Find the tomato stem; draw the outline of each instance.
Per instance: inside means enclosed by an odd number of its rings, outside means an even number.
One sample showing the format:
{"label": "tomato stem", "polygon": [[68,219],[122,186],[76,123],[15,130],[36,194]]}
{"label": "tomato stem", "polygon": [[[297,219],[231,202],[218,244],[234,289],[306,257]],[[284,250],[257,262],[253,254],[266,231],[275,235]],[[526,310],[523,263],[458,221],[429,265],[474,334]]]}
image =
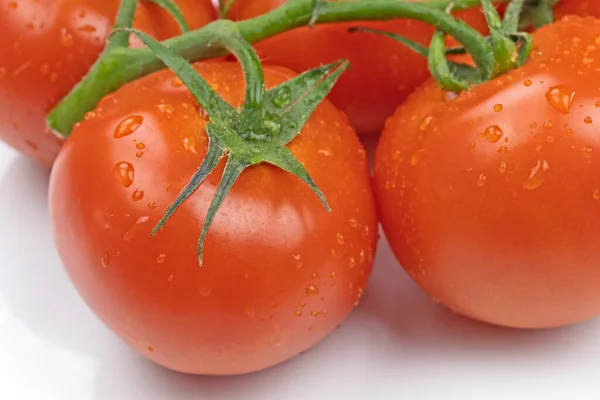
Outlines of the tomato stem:
{"label": "tomato stem", "polygon": [[[123,28],[129,28],[132,26],[135,16],[138,0],[122,0],[114,24],[113,29],[117,30]],[[117,47],[125,48],[129,46],[129,32],[122,31],[111,36],[105,49],[103,54],[100,58]]]}
{"label": "tomato stem", "polygon": [[[493,55],[486,40],[465,24],[447,15],[443,9],[454,3],[454,11],[479,5],[481,0],[432,0],[418,3],[393,0],[376,0],[360,2],[320,2],[316,0],[289,0],[277,9],[252,19],[235,23],[242,37],[253,43],[297,27],[308,25],[316,14],[316,24],[347,21],[388,20],[395,18],[410,18],[430,23],[461,41],[474,60],[483,77],[491,75],[494,64]],[[83,119],[86,112],[90,111],[103,97],[128,82],[164,68],[164,63],[148,49],[126,49],[123,37],[128,36],[128,32],[119,32],[118,36],[113,36],[109,45],[82,81],[78,83],[68,95],[61,100],[48,116],[48,127],[62,138],[67,138],[75,124]],[[223,46],[209,46],[214,39],[214,33],[225,20],[218,20],[203,27],[163,42],[173,51],[190,62],[227,54]],[[122,0],[120,14],[115,28],[129,27],[132,21],[124,16],[133,16],[136,0]],[[113,43],[120,43],[119,47]]]}
{"label": "tomato stem", "polygon": [[[491,0],[482,0],[481,2],[485,17],[488,22],[494,55],[494,68],[492,77],[501,75],[508,71],[518,67],[518,54],[516,46],[505,30],[501,19]],[[522,0],[514,0],[513,3],[522,3]]]}

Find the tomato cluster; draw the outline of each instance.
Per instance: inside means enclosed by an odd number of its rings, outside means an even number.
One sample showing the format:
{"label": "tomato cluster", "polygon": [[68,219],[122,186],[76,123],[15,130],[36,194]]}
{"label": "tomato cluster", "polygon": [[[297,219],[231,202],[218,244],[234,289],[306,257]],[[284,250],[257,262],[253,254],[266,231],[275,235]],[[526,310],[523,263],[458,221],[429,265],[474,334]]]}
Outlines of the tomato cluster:
{"label": "tomato cluster", "polygon": [[[152,231],[166,211],[203,168],[215,139],[210,116],[174,71],[168,68],[127,83],[106,97],[75,128],[65,142],[46,129],[46,115],[79,82],[102,53],[120,1],[55,0],[21,1],[0,0],[0,138],[17,150],[53,168],[50,187],[50,208],[57,248],[73,282],[90,308],[124,341],[146,357],[168,368],[188,373],[226,375],[257,371],[295,356],[331,333],[357,305],[373,268],[379,222],[400,264],[427,293],[457,313],[492,324],[522,328],[547,328],[579,322],[600,314],[600,238],[600,175],[596,176],[600,91],[600,2],[563,0],[554,8],[558,21],[534,31],[532,55],[524,65],[458,93],[441,89],[428,72],[427,60],[388,37],[348,32],[350,26],[370,27],[403,35],[427,46],[435,30],[427,24],[407,19],[378,22],[335,23],[295,29],[260,42],[254,47],[264,63],[265,89],[280,88],[303,71],[346,57],[354,65],[335,86],[329,98],[318,105],[285,150],[299,164],[257,163],[243,170],[220,205],[203,244],[202,268],[198,267],[198,237],[230,166],[226,156],[215,161],[215,168],[158,232]],[[246,76],[237,61],[221,59],[194,63],[194,69],[224,101],[238,110],[245,106]],[[152,1],[140,1],[133,26],[161,40],[181,33],[171,14]],[[218,14],[209,0],[176,0],[191,29],[214,21]],[[243,21],[278,8],[284,0],[237,0],[227,16]],[[367,156],[358,136],[381,134],[371,177]],[[480,7],[455,14],[485,35],[488,27]],[[329,213],[314,195],[313,180],[328,201]],[[272,122],[268,127],[277,134],[282,128]],[[130,46],[144,46],[134,35]],[[289,103],[289,92],[280,101]]]}

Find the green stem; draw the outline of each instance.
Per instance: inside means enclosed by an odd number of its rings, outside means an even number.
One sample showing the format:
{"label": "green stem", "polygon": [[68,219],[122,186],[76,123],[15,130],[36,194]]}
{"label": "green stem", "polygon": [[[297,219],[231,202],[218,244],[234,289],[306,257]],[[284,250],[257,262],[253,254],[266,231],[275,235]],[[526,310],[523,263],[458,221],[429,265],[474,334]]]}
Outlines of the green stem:
{"label": "green stem", "polygon": [[[124,28],[129,28],[132,26],[135,16],[138,0],[122,0],[114,24],[113,29],[118,30]],[[129,41],[130,33],[126,31],[121,31],[113,35],[112,35],[104,51],[105,54],[117,47],[126,48],[129,46]],[[100,58],[102,58],[102,54]]]}
{"label": "green stem", "polygon": [[[372,0],[361,2],[324,2],[319,5],[317,24],[346,21],[387,20],[398,18],[410,18],[433,24],[440,30],[450,34],[462,43],[472,56],[482,74],[482,79],[487,79],[492,72],[493,60],[489,45],[484,38],[466,25],[446,14],[444,10],[448,5],[454,3],[454,11],[479,5],[481,0],[435,0],[421,3],[403,2],[395,0]],[[51,112],[48,117],[48,125],[54,132],[63,137],[67,137],[76,123],[84,118],[85,113],[94,108],[101,98],[128,82],[164,68],[164,64],[149,49],[127,49],[111,44],[105,51],[86,76]],[[272,11],[252,19],[235,23],[241,35],[251,43],[256,42],[294,28],[307,25],[313,17],[317,0],[289,0],[282,6]],[[209,46],[215,38],[215,32],[222,20],[164,42],[169,48],[189,61],[196,61],[225,54],[226,50],[221,47]],[[123,0],[121,7],[129,9],[136,0]],[[120,37],[112,36],[112,43]],[[119,32],[123,37],[129,33]]]}
{"label": "green stem", "polygon": [[503,28],[506,33],[511,34],[518,32],[519,28],[519,22],[523,8],[524,4],[526,0],[513,0],[507,7],[504,16],[502,24],[503,24]]}

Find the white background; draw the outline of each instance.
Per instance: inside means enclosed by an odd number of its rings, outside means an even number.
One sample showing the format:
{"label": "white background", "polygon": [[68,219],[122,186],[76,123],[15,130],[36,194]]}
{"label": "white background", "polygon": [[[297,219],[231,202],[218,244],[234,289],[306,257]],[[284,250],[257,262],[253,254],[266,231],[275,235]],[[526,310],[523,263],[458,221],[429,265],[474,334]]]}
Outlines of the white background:
{"label": "white background", "polygon": [[516,331],[487,326],[454,315],[434,303],[414,286],[392,256],[385,240],[381,240],[373,276],[359,307],[341,327],[316,347],[288,362],[260,373],[238,377],[218,378],[185,376],[165,370],[143,359],[116,339],[89,311],[70,284],[54,249],[47,211],[48,172],[0,144],[0,400],[147,400],[218,399],[273,400],[330,399],[469,400],[600,399],[600,319],[569,328],[546,331]]}

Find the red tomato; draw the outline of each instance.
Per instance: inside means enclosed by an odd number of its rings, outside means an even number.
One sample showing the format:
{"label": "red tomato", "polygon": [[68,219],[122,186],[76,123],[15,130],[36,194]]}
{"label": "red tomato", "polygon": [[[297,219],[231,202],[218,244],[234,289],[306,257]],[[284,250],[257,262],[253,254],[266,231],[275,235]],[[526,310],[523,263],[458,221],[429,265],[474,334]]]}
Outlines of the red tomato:
{"label": "red tomato", "polygon": [[600,17],[600,2],[596,0],[561,0],[554,8],[556,18],[559,19],[566,15],[574,14],[575,15]]}
{"label": "red tomato", "polygon": [[[50,166],[62,143],[46,130],[45,118],[47,113],[85,74],[97,58],[103,48],[119,6],[119,0],[0,0],[0,24],[2,28],[0,44],[0,139],[19,151]],[[161,39],[178,34],[180,30],[170,15],[154,4],[141,1],[135,26]],[[199,27],[213,20],[215,12],[209,0],[177,0],[178,4],[184,12],[191,27]]]}
{"label": "red tomato", "polygon": [[456,312],[483,321],[512,327],[537,328],[560,326],[584,320],[600,313],[600,181],[596,153],[599,141],[600,76],[598,72],[600,21],[592,18],[568,17],[561,22],[542,28],[534,34],[535,50],[530,61],[523,67],[476,87],[454,99],[430,82],[421,88],[389,119],[377,151],[374,183],[383,227],[397,258],[415,281],[440,302]]}
{"label": "red tomato", "polygon": [[[223,169],[223,163],[187,202],[177,211],[154,238],[149,237],[152,228],[201,163],[205,155],[207,139],[204,129],[206,122],[186,88],[168,69],[126,85],[101,102],[93,118],[82,122],[66,142],[54,166],[50,191],[51,211],[57,247],[68,272],[85,301],[112,330],[136,350],[163,366],[179,371],[201,374],[238,374],[262,369],[287,359],[307,349],[334,330],[354,308],[370,275],[377,238],[377,223],[365,152],[343,114],[326,101],[320,105],[289,147],[324,192],[333,211],[328,214],[315,195],[299,178],[264,163],[246,170],[232,188],[210,229],[204,247],[203,268],[198,267],[196,245],[205,214]],[[245,85],[239,64],[228,62],[196,63],[196,68],[233,106],[241,106]],[[268,66],[265,70],[267,86],[272,87],[294,76],[286,69]]]}
{"label": "red tomato", "polygon": [[[393,32],[407,37],[425,45],[429,44],[433,31],[431,26],[415,20],[400,19],[387,22],[357,22],[320,25],[312,29],[306,27],[287,32],[259,43],[255,48],[266,62],[288,67],[298,71],[302,71],[343,58],[351,60],[352,68],[344,74],[334,88],[329,98],[335,105],[347,114],[351,123],[360,135],[375,135],[381,132],[385,120],[416,86],[422,82],[429,76],[426,59],[393,40],[389,38],[363,33],[347,33],[348,28],[354,26],[363,26]],[[281,6],[286,0],[237,0],[231,12],[233,18],[239,20],[251,18]],[[457,13],[457,16],[466,21],[480,31],[487,31],[487,26],[482,11],[478,8]]]}

